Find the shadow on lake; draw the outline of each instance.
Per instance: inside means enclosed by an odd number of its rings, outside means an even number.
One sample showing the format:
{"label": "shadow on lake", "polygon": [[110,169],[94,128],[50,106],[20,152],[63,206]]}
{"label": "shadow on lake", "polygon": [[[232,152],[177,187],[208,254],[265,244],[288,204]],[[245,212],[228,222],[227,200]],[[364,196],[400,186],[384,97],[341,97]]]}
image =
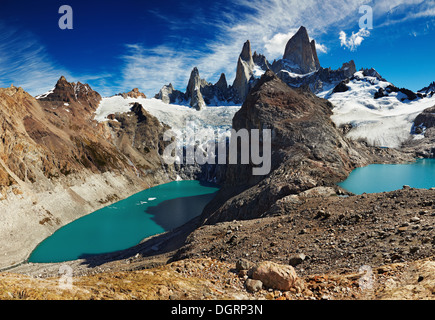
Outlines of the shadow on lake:
{"label": "shadow on lake", "polygon": [[216,196],[217,192],[213,193],[187,197],[182,197],[164,201],[155,206],[147,208],[146,213],[152,215],[152,220],[159,225],[166,231],[168,231],[180,226],[201,214],[205,206]]}

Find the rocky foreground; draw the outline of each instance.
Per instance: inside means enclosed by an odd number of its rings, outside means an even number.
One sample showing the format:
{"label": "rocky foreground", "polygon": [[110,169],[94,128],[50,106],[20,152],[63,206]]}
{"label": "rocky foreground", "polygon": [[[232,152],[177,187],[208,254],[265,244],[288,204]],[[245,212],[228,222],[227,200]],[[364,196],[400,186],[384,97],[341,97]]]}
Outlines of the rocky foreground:
{"label": "rocky foreground", "polygon": [[[387,193],[350,196],[338,196],[330,189],[312,190],[301,195],[285,197],[273,207],[268,217],[242,221],[231,221],[197,227],[195,221],[171,232],[153,237],[128,250],[83,260],[54,264],[25,264],[1,275],[0,297],[10,299],[248,299],[435,299],[435,240],[434,231],[435,215],[433,197],[435,190],[405,189]],[[59,273],[60,267],[71,266],[73,290],[60,290],[59,283],[63,279]],[[261,275],[255,272],[260,266],[267,271]]]}

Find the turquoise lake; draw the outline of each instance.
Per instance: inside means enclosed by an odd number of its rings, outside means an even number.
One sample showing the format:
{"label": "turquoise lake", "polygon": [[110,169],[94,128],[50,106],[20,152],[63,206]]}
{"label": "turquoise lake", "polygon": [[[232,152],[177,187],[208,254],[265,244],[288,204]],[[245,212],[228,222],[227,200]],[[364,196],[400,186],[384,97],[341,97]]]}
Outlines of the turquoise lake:
{"label": "turquoise lake", "polygon": [[146,237],[167,231],[180,226],[200,214],[207,203],[211,201],[219,189],[217,185],[196,181],[175,181],[145,190],[125,199],[76,220],[58,230],[45,240],[33,251],[28,260],[35,263],[52,262],[60,262],[79,259],[91,255],[112,252],[128,248],[137,244]]}
{"label": "turquoise lake", "polygon": [[372,193],[402,189],[403,185],[409,185],[410,187],[428,189],[435,186],[435,159],[419,159],[415,162],[407,164],[372,164],[365,167],[357,168],[350,173],[349,177],[338,185],[347,190],[355,194]]}

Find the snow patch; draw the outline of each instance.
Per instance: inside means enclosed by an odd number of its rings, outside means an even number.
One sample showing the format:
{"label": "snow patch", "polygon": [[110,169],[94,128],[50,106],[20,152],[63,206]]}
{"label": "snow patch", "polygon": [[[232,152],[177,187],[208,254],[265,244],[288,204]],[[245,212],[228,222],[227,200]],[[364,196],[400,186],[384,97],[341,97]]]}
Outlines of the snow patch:
{"label": "snow patch", "polygon": [[337,93],[332,93],[332,90],[327,93],[323,92],[320,96],[327,98],[334,106],[331,118],[338,127],[345,124],[352,124],[352,129],[347,133],[347,137],[357,140],[360,139],[365,139],[370,145],[382,147],[398,148],[404,142],[410,138],[419,138],[411,134],[413,122],[419,113],[435,104],[435,97],[431,98],[417,99],[410,101],[407,99],[400,101],[407,96],[400,92],[396,93],[393,92],[386,96],[374,100],[374,93],[378,91],[380,87],[385,88],[391,83],[372,77],[364,76],[360,70],[354,74],[355,78],[346,85],[350,87],[349,91]]}

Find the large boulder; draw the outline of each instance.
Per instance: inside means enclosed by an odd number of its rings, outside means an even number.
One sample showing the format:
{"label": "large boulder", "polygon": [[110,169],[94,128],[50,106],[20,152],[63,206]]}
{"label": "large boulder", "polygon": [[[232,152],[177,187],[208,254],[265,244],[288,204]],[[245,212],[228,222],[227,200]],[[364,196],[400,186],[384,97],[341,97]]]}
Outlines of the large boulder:
{"label": "large boulder", "polygon": [[263,261],[256,266],[253,271],[252,275],[252,279],[261,281],[263,285],[269,288],[280,290],[287,291],[295,287],[298,283],[298,277],[295,270],[292,266],[288,265],[283,265],[279,264],[269,261]]}

